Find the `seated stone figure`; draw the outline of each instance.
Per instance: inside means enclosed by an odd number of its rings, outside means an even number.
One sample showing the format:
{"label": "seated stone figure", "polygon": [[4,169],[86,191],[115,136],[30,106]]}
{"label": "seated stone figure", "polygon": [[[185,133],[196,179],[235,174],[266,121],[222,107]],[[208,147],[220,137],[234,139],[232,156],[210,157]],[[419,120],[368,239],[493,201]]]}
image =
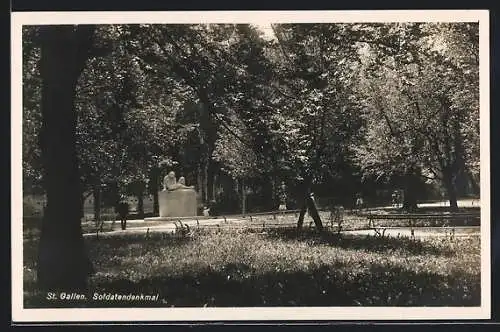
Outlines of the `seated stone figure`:
{"label": "seated stone figure", "polygon": [[186,186],[184,177],[180,177],[179,182],[176,181],[175,172],[171,171],[164,177],[163,186],[164,186],[163,190],[167,190],[171,191],[181,189],[194,189],[194,186]]}
{"label": "seated stone figure", "polygon": [[185,180],[182,176],[177,183],[175,176],[175,174],[172,170],[164,179],[163,184],[163,190],[158,193],[159,211],[159,217],[178,217],[197,216],[197,195],[194,186],[185,186]]}

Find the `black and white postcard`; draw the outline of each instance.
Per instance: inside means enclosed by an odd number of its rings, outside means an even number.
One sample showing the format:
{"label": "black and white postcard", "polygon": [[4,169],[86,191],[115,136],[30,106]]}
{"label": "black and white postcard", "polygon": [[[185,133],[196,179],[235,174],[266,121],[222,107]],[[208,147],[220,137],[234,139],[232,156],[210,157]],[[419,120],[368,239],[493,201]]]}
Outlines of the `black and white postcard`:
{"label": "black and white postcard", "polygon": [[12,17],[12,318],[14,322],[161,321],[224,321],[453,320],[490,318],[489,49],[489,13],[484,10],[432,10],[366,11],[13,12]]}

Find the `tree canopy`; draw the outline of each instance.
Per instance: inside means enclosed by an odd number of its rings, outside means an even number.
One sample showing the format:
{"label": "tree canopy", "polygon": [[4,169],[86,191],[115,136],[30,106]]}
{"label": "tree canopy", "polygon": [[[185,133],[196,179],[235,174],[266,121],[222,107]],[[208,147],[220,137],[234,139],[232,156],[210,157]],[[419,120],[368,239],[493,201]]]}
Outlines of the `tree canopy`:
{"label": "tree canopy", "polygon": [[[367,187],[369,179],[379,182],[389,182],[396,178],[416,178],[442,186],[454,206],[461,182],[477,183],[479,168],[478,24],[472,23],[411,23],[403,24],[369,24],[272,24],[274,38],[264,38],[258,27],[246,24],[138,25],[104,25],[95,27],[92,43],[75,87],[76,139],[79,172],[84,191],[91,191],[103,184],[108,184],[140,196],[147,192],[155,193],[167,168],[173,168],[195,184],[204,202],[215,200],[220,178],[244,180],[265,197],[271,209],[276,203],[277,186],[282,181],[287,182],[299,202],[303,191],[317,190],[333,197],[343,195],[328,189],[335,184],[352,188],[351,196]],[[42,122],[42,77],[39,66],[41,45],[38,27],[30,26],[23,30],[23,170],[25,191],[43,191],[43,166],[38,138]],[[403,181],[406,190],[413,185]]]}

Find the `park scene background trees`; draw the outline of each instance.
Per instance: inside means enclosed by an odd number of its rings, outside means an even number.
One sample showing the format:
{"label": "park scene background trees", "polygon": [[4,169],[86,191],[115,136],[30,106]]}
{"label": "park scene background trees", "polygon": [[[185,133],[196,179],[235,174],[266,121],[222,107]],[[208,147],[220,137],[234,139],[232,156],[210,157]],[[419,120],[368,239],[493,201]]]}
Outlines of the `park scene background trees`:
{"label": "park scene background trees", "polygon": [[[478,25],[465,23],[430,24],[272,24],[273,37],[264,36],[259,28],[250,25],[124,25],[89,27],[92,40],[86,45],[75,88],[77,162],[83,193],[93,193],[98,203],[101,190],[106,197],[117,191],[142,197],[146,194],[154,195],[167,168],[174,168],[196,186],[203,202],[218,201],[218,194],[237,189],[236,196],[241,196],[244,187],[255,193],[247,206],[256,209],[271,209],[279,204],[275,195],[282,180],[295,190],[307,177],[319,196],[335,197],[339,204],[353,205],[356,192],[362,192],[368,201],[377,199],[376,190],[390,183],[392,188],[406,189],[408,205],[414,204],[416,199],[434,198],[441,190],[454,207],[457,195],[478,194],[479,140]],[[23,64],[24,95],[23,106],[23,168],[25,193],[44,192],[39,132],[42,127],[40,58],[43,32],[40,27],[29,26],[24,29]],[[79,31],[85,27],[73,27],[74,43],[81,43]],[[235,212],[241,210],[241,199],[231,203]],[[435,184],[432,192],[425,183]]]}
{"label": "park scene background trees", "polygon": [[[391,190],[404,189],[404,210],[414,210],[419,200],[447,198],[451,209],[457,209],[457,198],[469,195],[479,195],[479,70],[478,23],[385,23],[381,24],[271,24],[272,36],[263,34],[258,26],[235,24],[173,25],[26,26],[23,30],[23,189],[25,194],[47,194],[40,249],[38,276],[46,286],[79,287],[90,267],[86,262],[80,226],[85,195],[93,194],[97,219],[102,206],[113,206],[121,193],[137,196],[139,216],[144,215],[143,202],[145,195],[153,195],[153,215],[158,209],[157,193],[166,170],[173,169],[197,188],[201,205],[209,205],[221,214],[275,210],[279,203],[279,185],[286,182],[289,193],[288,207],[305,210],[307,194],[314,191],[318,204],[354,206],[356,194],[362,195],[368,204],[388,204]],[[72,271],[73,277],[63,276],[63,271]]]}

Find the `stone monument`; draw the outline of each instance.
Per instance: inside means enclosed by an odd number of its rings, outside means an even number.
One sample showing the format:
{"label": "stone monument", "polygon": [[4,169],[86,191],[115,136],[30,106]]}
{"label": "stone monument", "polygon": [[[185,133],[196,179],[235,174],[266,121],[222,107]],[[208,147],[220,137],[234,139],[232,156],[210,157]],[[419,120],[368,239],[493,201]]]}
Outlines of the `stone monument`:
{"label": "stone monument", "polygon": [[193,186],[186,186],[184,177],[181,177],[177,183],[175,174],[172,170],[164,177],[163,184],[163,190],[159,192],[159,213],[160,217],[180,217],[197,216],[197,203],[196,192]]}

